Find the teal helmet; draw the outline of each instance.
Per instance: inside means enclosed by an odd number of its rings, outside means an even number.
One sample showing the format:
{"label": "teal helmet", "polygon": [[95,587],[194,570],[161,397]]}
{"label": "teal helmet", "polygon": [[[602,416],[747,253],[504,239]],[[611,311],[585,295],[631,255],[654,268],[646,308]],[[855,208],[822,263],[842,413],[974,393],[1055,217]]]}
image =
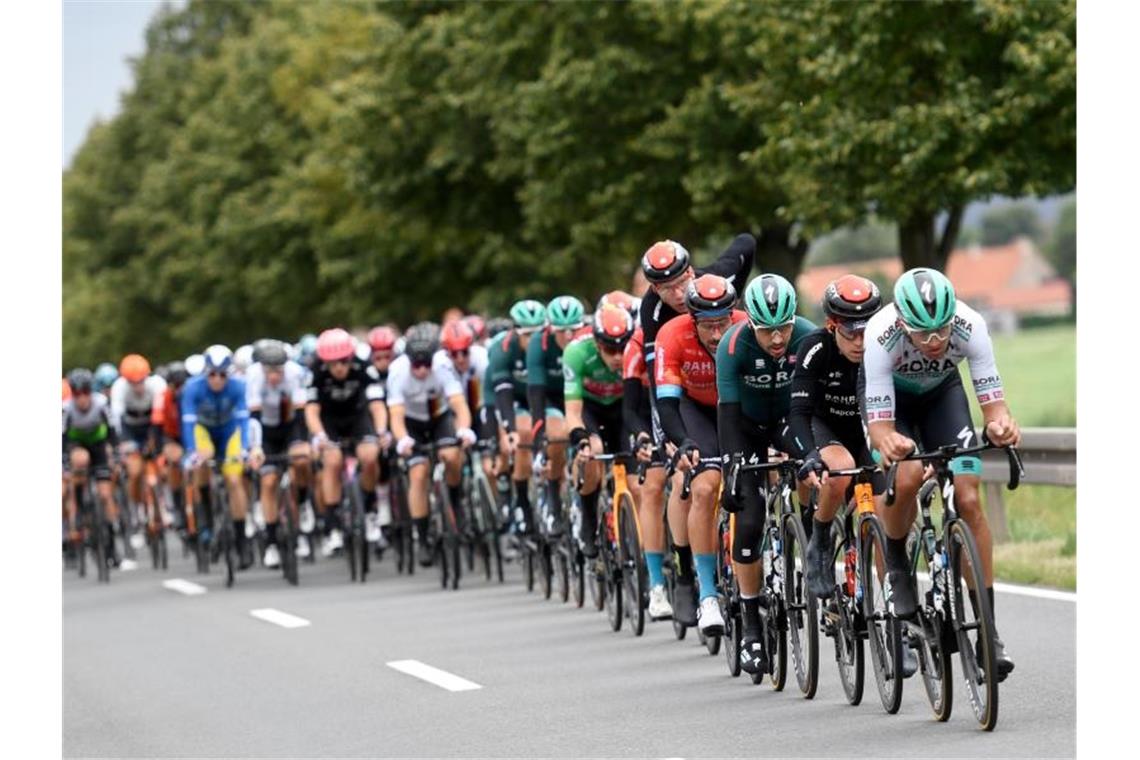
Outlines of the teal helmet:
{"label": "teal helmet", "polygon": [[917,330],[937,330],[949,324],[953,318],[956,308],[956,298],[953,286],[946,276],[937,270],[926,268],[915,268],[903,273],[894,285],[894,301],[898,312],[903,322],[907,327]]}
{"label": "teal helmet", "polygon": [[93,386],[95,391],[98,392],[108,388],[115,382],[119,374],[117,368],[112,364],[108,362],[104,362],[97,367],[94,373],[94,381]]}
{"label": "teal helmet", "polygon": [[317,336],[313,334],[305,334],[300,339],[298,343],[297,349],[300,361],[306,361],[316,354],[318,340]]}
{"label": "teal helmet", "polygon": [[509,310],[509,315],[515,326],[524,329],[533,329],[545,326],[547,318],[546,307],[540,302],[530,299],[517,301]]}
{"label": "teal helmet", "polygon": [[551,325],[556,329],[572,329],[582,327],[584,323],[584,307],[581,301],[574,296],[564,295],[552,299],[546,307],[547,314]]}
{"label": "teal helmet", "polygon": [[797,303],[795,289],[789,281],[783,277],[775,274],[763,274],[753,279],[746,288],[744,296],[744,305],[750,322],[754,327],[771,328],[782,326],[795,319]]}

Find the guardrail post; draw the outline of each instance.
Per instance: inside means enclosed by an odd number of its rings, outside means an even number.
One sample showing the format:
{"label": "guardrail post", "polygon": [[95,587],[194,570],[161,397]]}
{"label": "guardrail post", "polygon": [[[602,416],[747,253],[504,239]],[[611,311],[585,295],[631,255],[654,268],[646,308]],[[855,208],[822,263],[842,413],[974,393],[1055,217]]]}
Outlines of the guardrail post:
{"label": "guardrail post", "polygon": [[1003,493],[1004,486],[997,482],[986,482],[984,485],[985,493],[986,511],[992,537],[995,543],[1006,543],[1009,539],[1009,532]]}

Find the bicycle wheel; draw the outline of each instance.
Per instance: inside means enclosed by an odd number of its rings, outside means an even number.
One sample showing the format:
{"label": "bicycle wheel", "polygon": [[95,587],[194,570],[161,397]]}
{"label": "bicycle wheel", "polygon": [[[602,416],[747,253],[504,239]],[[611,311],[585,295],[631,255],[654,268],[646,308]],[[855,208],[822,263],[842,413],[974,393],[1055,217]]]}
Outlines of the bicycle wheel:
{"label": "bicycle wheel", "polygon": [[731,588],[727,589],[729,601],[727,607],[725,618],[725,652],[726,662],[730,675],[735,678],[740,676],[742,670],[740,656],[742,645],[742,632],[743,626],[741,605],[735,587],[735,580],[733,579]]}
{"label": "bicycle wheel", "polygon": [[279,481],[277,496],[278,514],[278,535],[277,540],[283,576],[289,584],[296,586],[299,582],[296,550],[297,524],[296,505],[288,474]]}
{"label": "bicycle wheel", "polygon": [[448,554],[444,546],[442,538],[437,538],[433,546],[434,561],[437,563],[440,570],[441,588],[447,590],[449,583],[449,566]]}
{"label": "bicycle wheel", "polygon": [[106,551],[108,545],[107,538],[111,533],[111,527],[106,518],[105,505],[100,495],[95,493],[92,500],[94,523],[94,531],[95,555],[97,566],[97,578],[99,582],[109,583],[110,577]]}
{"label": "bicycle wheel", "polygon": [[901,703],[903,685],[902,672],[901,623],[889,612],[885,584],[885,571],[880,573],[880,565],[885,568],[886,554],[886,535],[881,525],[872,514],[860,519],[860,575],[863,591],[862,604],[872,668],[882,705],[888,714],[896,714]]}
{"label": "bicycle wheel", "polygon": [[553,587],[552,545],[545,540],[540,543],[540,550],[538,555],[539,569],[539,575],[544,599],[548,600],[552,597]]}
{"label": "bicycle wheel", "polygon": [[124,473],[124,477],[120,479],[114,491],[114,497],[118,506],[118,524],[123,545],[123,555],[125,559],[137,560],[137,555],[135,549],[130,540],[134,534],[135,516],[128,497]]}
{"label": "bicycle wheel", "polygon": [[625,613],[629,620],[631,631],[635,637],[644,634],[646,607],[647,585],[645,560],[642,550],[632,499],[624,493],[619,501],[619,522],[621,542],[619,559],[624,589]]}
{"label": "bicycle wheel", "polygon": [[784,562],[784,601],[788,623],[788,638],[791,646],[792,664],[798,685],[805,699],[812,699],[817,691],[819,670],[819,651],[817,609],[816,598],[806,590],[806,554],[807,540],[801,520],[796,514],[785,514],[783,518],[784,528],[783,556]]}
{"label": "bicycle wheel", "polygon": [[571,576],[571,588],[575,606],[580,609],[584,606],[585,596],[585,572],[584,559],[577,549],[571,536],[567,531],[563,540],[566,554],[570,568]]}
{"label": "bicycle wheel", "polygon": [[[834,637],[837,665],[845,696],[851,705],[859,705],[862,699],[864,686],[864,659],[861,614],[845,579],[837,588],[835,595],[829,601],[828,625]],[[847,538],[845,534],[850,530],[849,517],[846,530],[837,535],[834,555],[837,560],[845,555]]]}
{"label": "bicycle wheel", "polygon": [[605,612],[612,631],[616,632],[621,630],[624,614],[622,594],[621,566],[615,552],[615,547],[607,541],[605,545],[599,545],[600,553],[599,557],[603,570],[600,588],[603,592]]}
{"label": "bicycle wheel", "polygon": [[525,586],[528,593],[533,591],[535,583],[536,567],[537,562],[536,555],[539,547],[533,545],[530,539],[524,538],[521,547],[524,557],[523,568],[524,572]]}
{"label": "bicycle wheel", "polygon": [[[924,689],[936,720],[943,723],[950,718],[953,705],[953,683],[951,675],[952,627],[949,622],[952,618],[948,601],[940,590],[936,593],[935,582],[944,584],[949,576],[949,570],[943,568],[941,577],[936,580],[931,574],[920,574],[917,579],[919,607],[918,616],[918,632],[910,637],[918,643],[916,647]],[[926,541],[920,540],[921,554],[927,568],[933,568],[934,558]],[[943,552],[940,545],[934,548],[939,555]]]}
{"label": "bicycle wheel", "polygon": [[788,640],[787,630],[788,626],[786,610],[784,604],[784,586],[785,580],[783,576],[785,566],[781,544],[781,535],[782,531],[778,525],[772,525],[765,530],[764,543],[761,547],[764,584],[761,589],[760,604],[766,611],[764,618],[764,630],[770,661],[770,672],[773,690],[782,691],[786,683],[787,675]]}
{"label": "bicycle wheel", "polygon": [[569,599],[570,595],[570,574],[569,567],[570,563],[562,544],[559,543],[553,556],[554,558],[555,571],[558,578],[558,582],[559,598],[562,603],[566,603]]}
{"label": "bicycle wheel", "polygon": [[208,574],[210,562],[210,533],[207,527],[210,523],[207,514],[207,506],[198,499],[194,507],[194,511],[196,518],[196,534],[195,541],[197,569],[200,574]]}
{"label": "bicycle wheel", "polygon": [[495,502],[488,483],[484,477],[478,476],[476,478],[478,500],[475,502],[478,506],[480,545],[480,553],[484,563],[486,580],[492,580],[496,564],[501,563],[501,552],[498,545],[497,517],[495,513]]}
{"label": "bicycle wheel", "polygon": [[722,634],[716,634],[710,635],[700,632],[700,639],[706,648],[707,652],[710,656],[716,656],[720,651]]}
{"label": "bicycle wheel", "polygon": [[[982,730],[993,731],[998,721],[998,686],[994,648],[995,628],[991,611],[984,593],[984,577],[974,537],[967,524],[962,519],[953,519],[946,529],[946,535],[951,583],[950,593],[953,625],[969,703]],[[980,591],[976,605],[971,602],[968,595],[973,588]]]}
{"label": "bicycle wheel", "polygon": [[[671,550],[666,556],[665,563],[669,563],[667,572],[665,572],[665,582],[666,590],[670,603],[674,610],[676,609],[676,583],[672,568],[670,557],[673,555]],[[687,633],[688,627],[677,619],[675,614],[671,620],[674,637],[679,641],[685,639]]]}

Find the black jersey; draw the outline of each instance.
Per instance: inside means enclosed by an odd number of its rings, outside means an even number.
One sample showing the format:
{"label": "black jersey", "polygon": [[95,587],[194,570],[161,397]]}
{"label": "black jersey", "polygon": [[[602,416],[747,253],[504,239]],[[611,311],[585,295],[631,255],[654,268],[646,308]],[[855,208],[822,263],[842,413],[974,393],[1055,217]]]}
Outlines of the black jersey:
{"label": "black jersey", "polygon": [[325,364],[321,363],[316,366],[306,389],[306,401],[310,404],[315,403],[320,405],[322,415],[340,418],[354,416],[364,410],[370,401],[383,401],[385,397],[384,386],[376,369],[372,366],[354,358],[347,376],[343,381],[335,379]]}
{"label": "black jersey", "polygon": [[798,349],[798,361],[792,376],[791,391],[791,405],[788,420],[796,437],[810,449],[819,446],[813,439],[811,422],[813,417],[823,420],[832,430],[846,438],[854,437],[855,441],[863,436],[857,383],[860,365],[847,360],[839,349],[833,334],[821,328],[805,336]]}

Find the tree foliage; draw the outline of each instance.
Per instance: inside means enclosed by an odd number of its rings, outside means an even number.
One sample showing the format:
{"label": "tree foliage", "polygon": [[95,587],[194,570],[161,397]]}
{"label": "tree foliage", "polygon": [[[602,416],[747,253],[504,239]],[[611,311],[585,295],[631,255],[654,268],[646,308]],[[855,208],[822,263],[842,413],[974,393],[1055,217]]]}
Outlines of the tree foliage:
{"label": "tree foliage", "polygon": [[991,208],[980,219],[980,244],[987,246],[1003,245],[1019,237],[1027,237],[1038,243],[1042,240],[1043,230],[1035,207],[1025,203],[1016,203]]}
{"label": "tree foliage", "polygon": [[514,299],[570,292],[592,300],[601,291],[627,283],[641,253],[656,239],[678,238],[702,258],[735,233],[749,230],[759,239],[758,268],[795,277],[812,236],[861,221],[871,209],[899,223],[993,192],[1044,191],[1073,184],[1071,4],[875,5],[704,3],[251,2],[191,0],[184,8],[162,11],[147,31],[147,50],[134,64],[136,84],[114,120],[94,126],[64,177],[64,363],[91,363],[132,350],[165,360],[219,341],[235,344],[268,334],[287,337],[332,324],[404,323],[435,315],[448,304],[502,312]]}

